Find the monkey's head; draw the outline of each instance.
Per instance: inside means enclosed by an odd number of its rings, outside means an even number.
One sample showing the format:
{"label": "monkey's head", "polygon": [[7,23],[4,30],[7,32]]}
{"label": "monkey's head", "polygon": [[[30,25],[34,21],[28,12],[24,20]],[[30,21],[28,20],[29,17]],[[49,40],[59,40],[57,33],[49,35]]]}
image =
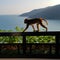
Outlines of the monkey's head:
{"label": "monkey's head", "polygon": [[28,21],[28,19],[26,19],[25,18],[24,23],[27,23]]}

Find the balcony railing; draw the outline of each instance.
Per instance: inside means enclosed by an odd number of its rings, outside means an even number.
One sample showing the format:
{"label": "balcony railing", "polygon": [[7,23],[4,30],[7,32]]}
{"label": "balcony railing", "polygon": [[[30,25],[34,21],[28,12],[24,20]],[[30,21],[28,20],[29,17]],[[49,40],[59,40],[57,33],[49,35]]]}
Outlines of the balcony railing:
{"label": "balcony railing", "polygon": [[[0,43],[0,56],[1,58],[3,57],[3,58],[6,57],[7,59],[8,57],[14,57],[15,58],[16,57],[16,58],[19,57],[19,58],[25,57],[25,58],[60,58],[60,32],[59,31],[58,32],[56,31],[56,32],[53,31],[53,32],[51,31],[51,32],[0,32],[0,36],[22,36],[23,37],[22,43]],[[27,36],[55,36],[56,38],[55,38],[56,40],[55,40],[56,42],[55,43],[28,43],[26,42],[26,38]],[[8,56],[8,55],[4,55],[4,53],[1,52],[4,46],[6,47],[8,46],[9,47],[9,46],[17,46],[17,54],[13,56],[10,55]],[[45,53],[41,53],[40,49],[43,49],[41,48],[41,45],[43,48],[46,49],[45,47],[47,47],[48,53],[45,54]],[[54,53],[51,52],[54,50]],[[9,52],[5,53],[8,54]],[[34,49],[32,48],[34,46]],[[20,49],[21,49],[21,50]],[[14,51],[14,50],[13,50]],[[37,51],[37,52],[36,51]],[[39,52],[38,51],[39,51]],[[36,53],[35,52],[36,52]]]}

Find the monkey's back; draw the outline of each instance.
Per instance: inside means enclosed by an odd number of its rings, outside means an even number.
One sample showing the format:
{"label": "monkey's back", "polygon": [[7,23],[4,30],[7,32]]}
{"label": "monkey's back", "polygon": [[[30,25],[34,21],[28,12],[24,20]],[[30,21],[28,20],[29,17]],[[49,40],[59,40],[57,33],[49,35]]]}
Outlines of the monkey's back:
{"label": "monkey's back", "polygon": [[35,19],[30,19],[28,20],[28,24],[30,24],[41,23],[43,21],[39,18],[33,18]]}

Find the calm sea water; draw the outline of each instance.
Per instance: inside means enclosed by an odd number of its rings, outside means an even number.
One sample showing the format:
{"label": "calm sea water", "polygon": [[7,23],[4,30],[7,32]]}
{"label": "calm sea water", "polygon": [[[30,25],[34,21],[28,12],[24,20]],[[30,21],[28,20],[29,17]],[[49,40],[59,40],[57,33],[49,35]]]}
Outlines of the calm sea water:
{"label": "calm sea water", "polygon": [[[25,28],[25,26],[24,21],[25,17],[23,17],[16,15],[0,15],[0,29],[5,30],[11,30],[15,31],[15,27],[17,26],[21,28]],[[48,31],[60,31],[60,20],[47,20],[48,21],[48,25],[47,28],[48,26]],[[32,31],[32,27],[30,26],[27,31]],[[44,28],[41,27],[41,31],[44,31]],[[36,26],[35,27],[36,29]]]}

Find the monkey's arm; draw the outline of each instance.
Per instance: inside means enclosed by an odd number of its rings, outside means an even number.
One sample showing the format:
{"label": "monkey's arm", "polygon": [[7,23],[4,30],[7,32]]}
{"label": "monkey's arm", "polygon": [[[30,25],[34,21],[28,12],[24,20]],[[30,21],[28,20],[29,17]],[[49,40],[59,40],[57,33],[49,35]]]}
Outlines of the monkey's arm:
{"label": "monkey's arm", "polygon": [[23,32],[25,32],[29,26],[28,23],[27,25]]}

